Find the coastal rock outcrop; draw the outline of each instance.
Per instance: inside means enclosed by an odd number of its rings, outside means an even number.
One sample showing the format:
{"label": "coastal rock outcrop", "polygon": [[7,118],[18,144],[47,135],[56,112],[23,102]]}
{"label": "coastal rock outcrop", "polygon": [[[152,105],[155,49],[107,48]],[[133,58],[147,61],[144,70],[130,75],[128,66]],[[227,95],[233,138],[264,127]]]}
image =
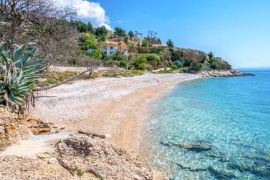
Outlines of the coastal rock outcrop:
{"label": "coastal rock outcrop", "polygon": [[15,114],[11,113],[6,110],[2,108],[0,108],[0,148],[3,148],[15,142],[28,136],[31,134],[31,130],[26,127],[25,124],[24,118],[20,117],[19,117]]}
{"label": "coastal rock outcrop", "polygon": [[142,165],[136,155],[118,147],[106,142],[100,138],[93,138],[78,134],[73,134],[74,137],[68,138],[51,143],[53,151],[37,154],[36,157],[31,157],[19,155],[9,155],[5,156],[0,153],[0,179],[59,179],[63,180],[100,179],[127,179],[152,180],[154,175],[153,171],[149,168]]}
{"label": "coastal rock outcrop", "polygon": [[16,142],[16,141],[24,139],[32,135],[48,134],[53,133],[57,131],[57,127],[55,128],[52,127],[52,124],[42,122],[40,120],[27,115],[20,116],[14,113],[11,113],[3,108],[0,108],[0,148],[3,148]]}
{"label": "coastal rock outcrop", "polygon": [[254,75],[250,73],[242,72],[235,70],[224,70],[222,71],[213,70],[209,71],[200,71],[202,72],[198,73],[204,77],[227,77],[242,76],[254,76]]}
{"label": "coastal rock outcrop", "polygon": [[58,158],[63,166],[70,170],[72,173],[91,174],[98,178],[103,179],[121,179],[125,176],[125,179],[143,179],[148,180],[152,179],[153,175],[150,168],[144,167],[142,165],[136,156],[136,155],[129,153],[126,151],[113,145],[107,143],[103,140],[97,138],[81,137],[76,137],[61,141],[56,144],[56,150]]}
{"label": "coastal rock outcrop", "polygon": [[[148,167],[143,165],[135,153],[132,153],[106,142],[105,136],[90,133],[80,132],[72,132],[69,138],[58,135],[57,131],[63,130],[63,127],[59,128],[47,123],[28,117],[20,117],[3,109],[0,109],[0,148],[2,148],[0,152],[0,179],[63,179],[67,180],[86,179],[127,179],[150,180],[154,178],[154,172]],[[26,147],[34,147],[35,143],[43,148],[41,152],[29,149]],[[24,149],[27,153],[16,152]],[[31,146],[27,143],[22,142],[32,142]],[[19,150],[11,147],[20,147]],[[13,143],[20,141],[18,144]],[[29,138],[30,139],[22,140],[22,139]],[[14,144],[13,146],[8,145]]]}

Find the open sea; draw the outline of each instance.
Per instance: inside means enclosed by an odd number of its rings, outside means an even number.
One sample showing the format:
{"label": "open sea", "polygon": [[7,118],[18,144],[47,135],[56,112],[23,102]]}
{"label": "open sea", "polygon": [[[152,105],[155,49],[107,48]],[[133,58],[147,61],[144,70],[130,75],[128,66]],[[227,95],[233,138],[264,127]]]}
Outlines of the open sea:
{"label": "open sea", "polygon": [[154,104],[154,111],[151,122],[148,124],[149,134],[151,142],[151,152],[150,162],[155,166],[161,169],[168,174],[171,179],[200,179],[204,180],[219,179],[248,179],[252,180],[265,179],[270,180],[270,70],[248,70],[256,76],[200,79],[179,84],[171,93],[162,98]]}

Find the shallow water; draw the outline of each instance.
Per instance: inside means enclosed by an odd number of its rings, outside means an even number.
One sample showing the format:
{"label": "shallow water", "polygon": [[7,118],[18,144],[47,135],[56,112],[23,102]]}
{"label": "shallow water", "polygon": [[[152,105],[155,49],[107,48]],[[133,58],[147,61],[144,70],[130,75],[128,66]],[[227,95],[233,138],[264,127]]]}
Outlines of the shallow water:
{"label": "shallow water", "polygon": [[270,70],[258,70],[256,71],[248,71],[257,74],[253,77],[213,78],[192,81],[179,84],[176,89],[165,97],[159,100],[154,106],[155,112],[149,125],[152,152],[151,162],[156,166],[165,170],[171,179],[270,179]]}

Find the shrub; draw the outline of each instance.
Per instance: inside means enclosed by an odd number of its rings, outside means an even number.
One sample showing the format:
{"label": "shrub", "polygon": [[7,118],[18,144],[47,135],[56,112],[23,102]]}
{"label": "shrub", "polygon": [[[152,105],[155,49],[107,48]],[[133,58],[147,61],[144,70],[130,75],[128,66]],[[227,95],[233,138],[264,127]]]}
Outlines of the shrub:
{"label": "shrub", "polygon": [[145,56],[136,56],[138,57],[134,57],[133,62],[134,60],[134,65],[136,69],[140,69],[139,66],[141,66],[143,64],[147,64],[147,60]]}
{"label": "shrub", "polygon": [[178,60],[174,62],[177,67],[178,68],[182,68],[184,64],[182,61]]}
{"label": "shrub", "polygon": [[149,65],[145,63],[141,63],[143,64],[139,64],[138,69],[140,70],[144,70],[142,71],[147,70],[149,69]]}
{"label": "shrub", "polygon": [[92,48],[97,48],[97,41],[95,35],[87,33],[86,33],[80,38],[81,44],[82,42],[81,48],[85,50]]}
{"label": "shrub", "polygon": [[142,46],[145,47],[149,47],[150,45],[150,44],[149,40],[145,39],[143,39],[142,42]]}
{"label": "shrub", "polygon": [[191,71],[195,71],[196,72],[200,71],[201,67],[201,64],[197,62],[192,62],[190,66]]}
{"label": "shrub", "polygon": [[100,49],[93,49],[91,53],[88,55],[94,58],[101,59],[102,59],[102,55],[103,57],[102,52]]}
{"label": "shrub", "polygon": [[28,47],[25,45],[20,46],[12,52],[10,51],[12,50],[2,47],[0,49],[0,104],[2,104],[14,111],[16,110],[22,112],[24,106],[33,101],[33,90],[36,84],[36,81],[40,74],[41,62],[38,60],[34,60],[33,58],[37,51],[37,49]]}
{"label": "shrub", "polygon": [[143,70],[149,69],[148,70],[154,69],[158,67],[160,63],[160,57],[156,54],[140,54],[139,56],[135,57],[135,59],[134,64],[135,68]]}
{"label": "shrub", "polygon": [[187,73],[189,73],[191,71],[190,67],[185,67],[181,69],[180,72]]}
{"label": "shrub", "polygon": [[201,70],[206,71],[207,71],[211,70],[210,65],[208,62],[209,61],[205,61],[202,65]]}
{"label": "shrub", "polygon": [[158,68],[158,66],[160,63],[160,57],[158,55],[154,54],[148,54],[147,56],[146,54],[147,63],[149,64],[154,68]]}

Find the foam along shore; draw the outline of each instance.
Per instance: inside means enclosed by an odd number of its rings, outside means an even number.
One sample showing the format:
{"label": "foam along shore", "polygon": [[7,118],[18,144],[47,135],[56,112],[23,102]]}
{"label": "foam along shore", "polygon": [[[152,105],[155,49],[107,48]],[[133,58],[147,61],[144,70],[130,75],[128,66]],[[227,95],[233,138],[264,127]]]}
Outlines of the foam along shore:
{"label": "foam along shore", "polygon": [[254,76],[254,75],[250,73],[242,72],[235,70],[224,70],[220,71],[214,70],[210,70],[212,71],[202,71],[198,74],[200,74],[204,77],[227,77],[242,76]]}

